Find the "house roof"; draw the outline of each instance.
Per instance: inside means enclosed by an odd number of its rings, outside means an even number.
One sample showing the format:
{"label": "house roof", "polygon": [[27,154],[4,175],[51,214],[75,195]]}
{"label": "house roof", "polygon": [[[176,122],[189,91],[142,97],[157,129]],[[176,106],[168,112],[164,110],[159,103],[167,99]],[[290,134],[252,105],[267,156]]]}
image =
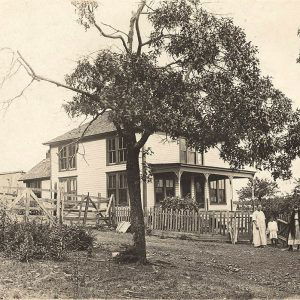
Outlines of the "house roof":
{"label": "house roof", "polygon": [[212,175],[231,176],[234,178],[248,178],[252,179],[254,176],[256,172],[255,171],[236,169],[227,168],[210,166],[204,165],[198,165],[179,163],[160,163],[158,164],[149,164],[152,169],[153,174],[154,173],[165,172],[171,172],[178,171],[196,173],[207,174]]}
{"label": "house roof", "polygon": [[45,179],[50,178],[51,173],[50,158],[45,158],[47,159],[44,159],[35,166],[29,171],[27,173],[20,177],[19,181],[24,181],[36,179]]}
{"label": "house roof", "polygon": [[21,170],[19,171],[12,171],[4,172],[0,172],[0,175],[17,174],[19,173],[24,174],[25,172]]}
{"label": "house roof", "polygon": [[[84,135],[84,137],[87,137],[105,133],[115,131],[116,129],[112,122],[109,119],[109,112],[105,112],[104,114],[100,116],[91,124],[87,130]],[[90,123],[86,123],[53,139],[43,144],[48,145],[53,144],[64,141],[71,140],[81,137],[82,134],[89,124]]]}

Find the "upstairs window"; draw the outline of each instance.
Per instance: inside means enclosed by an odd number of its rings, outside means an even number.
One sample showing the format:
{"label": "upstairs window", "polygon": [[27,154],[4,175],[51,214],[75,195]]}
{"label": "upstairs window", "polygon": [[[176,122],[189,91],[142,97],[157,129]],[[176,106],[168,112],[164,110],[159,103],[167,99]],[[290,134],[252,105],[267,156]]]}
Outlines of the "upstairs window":
{"label": "upstairs window", "polygon": [[203,165],[203,157],[202,153],[197,152],[194,148],[187,147],[187,144],[185,139],[181,138],[180,141],[180,162],[182,163],[198,165]]}
{"label": "upstairs window", "polygon": [[127,159],[127,152],[125,140],[123,137],[113,137],[115,138],[111,138],[107,139],[107,160],[108,164],[115,164],[126,163]]}
{"label": "upstairs window", "polygon": [[220,179],[222,180],[217,180],[211,181],[209,182],[210,194],[210,203],[213,204],[225,204],[226,202],[226,196],[225,183],[225,179]]}
{"label": "upstairs window", "polygon": [[59,170],[62,171],[68,170],[72,170],[76,169],[76,145],[75,143],[64,146],[60,146],[58,150],[59,150],[58,157],[59,155]]}

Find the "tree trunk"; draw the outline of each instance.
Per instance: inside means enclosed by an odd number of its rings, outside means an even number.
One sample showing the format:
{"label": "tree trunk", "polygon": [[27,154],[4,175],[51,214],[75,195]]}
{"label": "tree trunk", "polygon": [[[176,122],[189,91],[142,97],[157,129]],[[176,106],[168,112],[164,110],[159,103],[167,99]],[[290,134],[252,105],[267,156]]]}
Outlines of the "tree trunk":
{"label": "tree trunk", "polygon": [[127,153],[127,162],[126,166],[127,174],[127,180],[129,192],[130,202],[130,206],[131,226],[133,233],[133,241],[135,250],[138,257],[138,261],[143,264],[146,263],[146,249],[145,232],[144,217],[141,198],[141,188],[140,186],[141,182],[139,162],[139,150],[134,148],[130,146],[134,143],[135,137],[134,135],[132,143],[128,142]]}

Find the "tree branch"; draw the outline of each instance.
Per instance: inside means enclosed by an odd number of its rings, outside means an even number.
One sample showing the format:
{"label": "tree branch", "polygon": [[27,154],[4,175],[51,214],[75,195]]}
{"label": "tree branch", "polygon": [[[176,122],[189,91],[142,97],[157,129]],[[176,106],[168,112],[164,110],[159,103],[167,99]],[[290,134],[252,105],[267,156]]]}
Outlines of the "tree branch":
{"label": "tree branch", "polygon": [[127,53],[129,53],[129,50],[124,39],[121,35],[114,35],[106,34],[101,28],[95,21],[96,20],[92,20],[92,24],[95,26],[102,36],[107,37],[105,38],[115,39],[119,39],[121,40],[124,47]]}
{"label": "tree branch", "polygon": [[151,132],[147,130],[142,134],[142,136],[139,141],[138,140],[134,147],[135,150],[140,150],[145,144],[152,133],[153,132]]}
{"label": "tree branch", "polygon": [[137,56],[140,56],[142,47],[142,40],[139,25],[139,18],[146,4],[146,0],[143,0],[140,5],[137,11],[136,16],[136,21],[135,21],[137,37],[138,41]]}
{"label": "tree branch", "polygon": [[132,16],[130,20],[128,36],[128,45],[129,53],[132,53],[133,38],[134,34],[134,24],[136,19],[136,15],[134,14],[132,14]]}
{"label": "tree branch", "polygon": [[101,22],[101,24],[110,28],[116,31],[114,34],[117,33],[121,33],[127,36],[128,38],[128,34],[110,25],[105,23]]}
{"label": "tree branch", "polygon": [[30,82],[25,86],[19,94],[12,98],[7,100],[7,101],[2,102],[3,104],[2,106],[4,110],[5,108],[4,104],[5,105],[6,103],[6,110],[15,99],[19,98],[25,94],[23,93],[27,90],[26,89],[30,87],[34,80],[33,77]]}
{"label": "tree branch", "polygon": [[160,67],[157,68],[159,69],[164,69],[169,67],[175,64],[177,64],[181,62],[182,62],[182,58],[179,59],[168,64],[164,66]]}
{"label": "tree branch", "polygon": [[18,54],[20,59],[19,61],[23,66],[27,72],[30,77],[32,77],[33,80],[41,81],[45,81],[56,85],[56,86],[65,88],[81,94],[95,99],[100,99],[100,97],[96,95],[90,93],[83,90],[66,85],[56,81],[39,75],[35,73],[35,72],[31,66],[29,64],[23,57],[20,53],[21,52],[17,51]]}
{"label": "tree branch", "polygon": [[165,34],[161,33],[160,35],[154,38],[150,39],[147,41],[143,43],[142,42],[142,47],[157,41],[163,38],[170,38],[170,37],[175,35],[173,34]]}

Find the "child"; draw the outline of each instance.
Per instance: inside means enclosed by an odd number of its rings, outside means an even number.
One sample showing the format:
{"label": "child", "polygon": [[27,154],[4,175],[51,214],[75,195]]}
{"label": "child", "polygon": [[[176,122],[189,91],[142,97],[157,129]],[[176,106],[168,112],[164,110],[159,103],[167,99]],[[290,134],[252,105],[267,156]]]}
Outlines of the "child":
{"label": "child", "polygon": [[269,235],[270,241],[271,239],[271,244],[275,246],[276,248],[277,244],[277,236],[278,228],[277,223],[274,217],[272,216],[271,216],[267,226],[267,231]]}

